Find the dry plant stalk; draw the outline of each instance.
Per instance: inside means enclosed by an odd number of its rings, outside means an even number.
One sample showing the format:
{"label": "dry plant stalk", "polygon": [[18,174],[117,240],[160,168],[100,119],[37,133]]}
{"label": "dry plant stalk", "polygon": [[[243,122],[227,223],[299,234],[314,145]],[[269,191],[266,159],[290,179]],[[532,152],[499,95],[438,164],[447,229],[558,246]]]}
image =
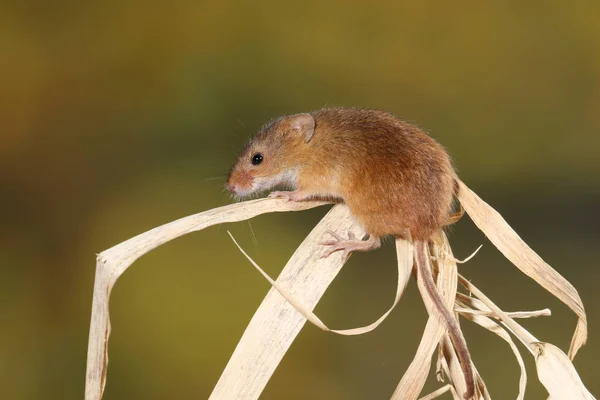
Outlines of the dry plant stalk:
{"label": "dry plant stalk", "polygon": [[[275,282],[244,253],[252,263],[273,285],[247,327],[211,395],[210,399],[257,399],[295,338],[307,320],[324,330],[346,335],[361,334],[374,329],[386,318],[398,302],[412,273],[414,248],[409,241],[397,239],[398,281],[395,300],[389,310],[375,322],[365,327],[342,330],[329,329],[312,311],[343,265],[341,254],[336,253],[325,259],[321,258],[323,250],[319,243],[328,229],[341,233],[353,232],[358,238],[365,235],[344,205],[335,205],[298,247]],[[453,310],[458,324],[458,314],[495,333],[508,343],[515,356],[521,371],[517,400],[524,398],[527,375],[522,358],[511,334],[521,341],[535,358],[538,378],[548,391],[551,399],[595,399],[581,381],[569,357],[554,345],[542,342],[517,323],[516,319],[550,315],[548,310],[525,312],[504,312],[476,287],[457,273],[456,263],[446,236],[440,231],[430,245],[430,268],[437,278],[437,289],[449,309]],[[321,202],[293,203],[275,199],[259,199],[218,208],[177,220],[137,236],[98,254],[88,349],[85,399],[100,400],[106,381],[110,327],[108,307],[110,292],[118,277],[141,255],[179,236],[220,223],[240,221],[268,212],[300,211],[326,204]],[[586,315],[577,291],[523,242],[498,213],[460,181],[460,203],[475,223],[507,258],[521,270],[561,300],[576,313],[579,318],[569,351],[571,360],[587,338]],[[436,372],[438,380],[449,382],[420,400],[430,400],[450,391],[454,399],[460,399],[465,390],[465,379],[452,343],[448,336],[446,323],[432,302],[418,273],[416,279],[427,310],[430,316],[414,358],[392,395],[392,399],[418,399],[430,370],[433,356],[437,355]],[[477,399],[492,399],[476,368],[472,365]],[[457,292],[458,282],[468,291],[469,295]]]}

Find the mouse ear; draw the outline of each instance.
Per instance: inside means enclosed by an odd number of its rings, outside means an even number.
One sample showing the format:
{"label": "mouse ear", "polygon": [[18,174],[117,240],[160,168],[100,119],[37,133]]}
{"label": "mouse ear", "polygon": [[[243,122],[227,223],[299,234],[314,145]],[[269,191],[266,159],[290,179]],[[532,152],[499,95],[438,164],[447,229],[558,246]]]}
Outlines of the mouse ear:
{"label": "mouse ear", "polygon": [[301,113],[288,117],[289,121],[289,125],[292,130],[296,130],[305,136],[305,141],[309,142],[312,137],[314,133],[315,127],[315,122],[314,118],[311,114],[305,113]]}

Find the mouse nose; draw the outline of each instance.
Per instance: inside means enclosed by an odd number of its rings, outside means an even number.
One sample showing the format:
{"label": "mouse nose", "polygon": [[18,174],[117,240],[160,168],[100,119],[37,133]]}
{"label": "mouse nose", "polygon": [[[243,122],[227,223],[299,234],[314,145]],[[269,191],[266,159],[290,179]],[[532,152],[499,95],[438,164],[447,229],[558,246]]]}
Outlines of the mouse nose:
{"label": "mouse nose", "polygon": [[227,182],[225,186],[226,190],[228,190],[230,192],[235,194],[236,193],[236,189],[235,185],[230,182]]}

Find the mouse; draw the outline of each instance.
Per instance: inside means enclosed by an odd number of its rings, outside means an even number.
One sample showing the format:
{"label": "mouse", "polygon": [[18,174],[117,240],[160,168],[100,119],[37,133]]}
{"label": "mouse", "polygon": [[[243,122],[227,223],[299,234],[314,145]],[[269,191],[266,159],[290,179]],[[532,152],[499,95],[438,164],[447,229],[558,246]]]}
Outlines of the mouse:
{"label": "mouse", "polygon": [[441,144],[417,126],[382,110],[357,108],[327,107],[312,112],[281,116],[266,123],[241,151],[227,178],[226,189],[239,199],[275,189],[268,197],[295,201],[324,200],[346,204],[352,215],[368,235],[366,240],[349,233],[347,239],[330,230],[331,239],[321,242],[326,248],[323,257],[342,251],[344,262],[354,251],[370,251],[380,247],[382,236],[392,236],[414,241],[416,271],[422,278],[430,298],[445,320],[450,338],[455,347],[464,376],[467,390],[464,396],[467,400],[474,396],[474,383],[472,365],[469,353],[457,323],[437,292],[428,263],[428,244],[432,235],[454,222],[453,207],[458,190],[456,175],[450,156]]}

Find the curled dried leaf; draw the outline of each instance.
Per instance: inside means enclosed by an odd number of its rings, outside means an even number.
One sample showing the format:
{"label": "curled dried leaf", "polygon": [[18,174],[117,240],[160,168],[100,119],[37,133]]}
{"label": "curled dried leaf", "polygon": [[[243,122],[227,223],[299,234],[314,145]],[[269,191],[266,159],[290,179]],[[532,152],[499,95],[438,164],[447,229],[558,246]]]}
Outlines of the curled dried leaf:
{"label": "curled dried leaf", "polygon": [[396,242],[398,261],[398,277],[396,293],[393,303],[387,311],[374,322],[366,326],[342,330],[329,328],[311,311],[302,305],[301,301],[297,300],[284,288],[270,277],[243,249],[228,230],[228,233],[235,244],[242,253],[250,262],[277,291],[289,302],[293,305],[295,309],[299,312],[310,322],[322,330],[342,335],[359,335],[367,333],[378,327],[389,315],[397,305],[407,284],[411,273],[412,265],[412,244],[405,240],[398,238]]}
{"label": "curled dried leaf", "polygon": [[[106,380],[108,357],[108,343],[110,334],[109,301],[112,288],[119,277],[136,259],[155,248],[173,239],[191,232],[198,231],[210,226],[223,223],[247,220],[261,214],[272,212],[299,211],[327,204],[322,202],[309,202],[295,203],[282,200],[266,199],[259,199],[217,208],[176,220],[136,236],[111,248],[104,251],[97,255],[96,273],[94,281],[92,308],[88,346],[85,394],[85,400],[98,400],[102,398]],[[340,226],[331,222],[332,226]]]}
{"label": "curled dried leaf", "polygon": [[550,266],[522,240],[519,236],[508,224],[501,215],[466,186],[463,182],[456,178],[459,185],[459,191],[458,198],[467,213],[478,227],[501,252],[506,257],[518,268],[559,299],[575,312],[579,319],[573,337],[569,351],[569,355],[572,360],[580,347],[584,345],[587,339],[587,318],[582,301],[577,291],[569,282]]}
{"label": "curled dried leaf", "polygon": [[550,399],[557,400],[561,399],[578,400],[593,400],[594,396],[587,390],[576,371],[569,357],[557,347],[549,343],[544,343],[540,342],[534,344],[536,364],[539,379],[549,393]]}

